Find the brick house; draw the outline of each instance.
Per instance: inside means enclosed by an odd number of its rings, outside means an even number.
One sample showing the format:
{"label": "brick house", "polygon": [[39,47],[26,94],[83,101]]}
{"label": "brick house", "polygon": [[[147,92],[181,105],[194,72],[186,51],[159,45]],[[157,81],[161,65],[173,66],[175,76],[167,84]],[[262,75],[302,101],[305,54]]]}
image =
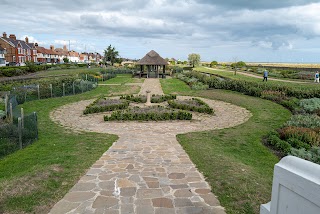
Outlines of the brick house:
{"label": "brick house", "polygon": [[68,58],[69,54],[69,52],[66,45],[64,45],[63,48],[56,48],[55,51],[56,52],[58,53],[60,63],[61,61],[62,63],[64,58]]}
{"label": "brick house", "polygon": [[0,68],[2,66],[6,66],[6,62],[5,57],[6,50],[0,46]]}
{"label": "brick house", "polygon": [[51,44],[50,49],[46,49],[46,48],[40,46],[39,47],[37,43],[35,45],[37,52],[37,56],[38,62],[45,63],[59,63],[60,61],[59,53],[54,50],[54,46],[52,45]]}
{"label": "brick house", "polygon": [[3,33],[3,35],[0,39],[0,47],[5,48],[7,53],[5,54],[5,58],[7,62],[13,62],[22,65],[27,61],[32,61],[34,60],[33,55],[33,51],[34,49],[29,46],[25,41],[21,40],[17,40],[15,35],[11,33],[9,37],[8,38],[6,33]]}

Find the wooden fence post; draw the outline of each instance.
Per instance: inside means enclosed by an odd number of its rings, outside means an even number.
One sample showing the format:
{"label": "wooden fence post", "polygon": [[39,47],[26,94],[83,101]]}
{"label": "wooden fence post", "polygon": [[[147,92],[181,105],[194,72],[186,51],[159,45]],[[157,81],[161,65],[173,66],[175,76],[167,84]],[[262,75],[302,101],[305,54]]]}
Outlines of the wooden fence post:
{"label": "wooden fence post", "polygon": [[21,117],[19,117],[18,120],[18,125],[19,139],[19,148],[22,149],[22,124]]}
{"label": "wooden fence post", "polygon": [[21,108],[21,121],[22,129],[24,129],[24,110],[25,109]]}
{"label": "wooden fence post", "polygon": [[10,121],[13,122],[13,111],[12,104],[10,101]]}
{"label": "wooden fence post", "polygon": [[50,84],[50,88],[51,98],[53,97],[53,89],[52,84]]}
{"label": "wooden fence post", "polygon": [[40,87],[38,83],[37,87],[38,93],[38,98],[40,101]]}

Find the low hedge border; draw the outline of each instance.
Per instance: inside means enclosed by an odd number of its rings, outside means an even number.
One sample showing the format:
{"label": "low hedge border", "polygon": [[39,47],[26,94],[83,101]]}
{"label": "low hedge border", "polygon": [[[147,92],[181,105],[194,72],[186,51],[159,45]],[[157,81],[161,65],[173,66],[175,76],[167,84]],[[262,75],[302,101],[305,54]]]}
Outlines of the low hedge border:
{"label": "low hedge border", "polygon": [[154,121],[175,120],[191,120],[192,118],[192,114],[188,112],[182,111],[181,110],[177,111],[170,109],[158,106],[155,106],[147,108],[140,109],[142,108],[137,107],[123,111],[116,111],[111,114],[111,116],[106,115],[105,117],[104,115],[104,121]]}
{"label": "low hedge border", "polygon": [[[168,94],[170,95],[152,95],[151,99],[151,103],[159,103],[167,101],[176,99],[176,95],[172,95]],[[140,103],[145,103],[147,100],[146,96],[144,95],[135,96],[131,95],[121,95],[120,99],[125,99],[133,102]]]}
{"label": "low hedge border", "polygon": [[197,112],[201,113],[214,114],[214,110],[211,108],[210,108],[208,104],[207,104],[203,101],[197,98],[193,98],[191,99],[182,101],[176,100],[172,100],[168,101],[169,106],[173,108],[185,110]]}
{"label": "low hedge border", "polygon": [[96,100],[93,103],[86,107],[86,108],[83,113],[85,114],[89,114],[102,112],[111,111],[128,108],[129,104],[129,102],[124,100],[118,100],[112,99],[100,98]]}

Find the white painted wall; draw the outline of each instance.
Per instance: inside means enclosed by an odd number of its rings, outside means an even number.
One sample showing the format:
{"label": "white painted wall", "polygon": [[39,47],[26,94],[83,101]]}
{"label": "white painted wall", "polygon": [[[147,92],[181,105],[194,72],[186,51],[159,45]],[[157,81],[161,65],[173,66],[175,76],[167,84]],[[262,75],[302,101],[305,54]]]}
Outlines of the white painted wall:
{"label": "white painted wall", "polygon": [[275,165],[272,192],[271,202],[260,206],[260,214],[320,214],[320,165],[308,161],[292,156],[286,156],[279,163]]}

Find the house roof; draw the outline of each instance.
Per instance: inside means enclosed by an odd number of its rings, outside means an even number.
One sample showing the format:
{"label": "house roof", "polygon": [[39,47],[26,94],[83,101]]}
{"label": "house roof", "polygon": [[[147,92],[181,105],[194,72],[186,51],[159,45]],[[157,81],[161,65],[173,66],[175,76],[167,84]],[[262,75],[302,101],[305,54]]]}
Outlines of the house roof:
{"label": "house roof", "polygon": [[14,47],[17,47],[19,43],[20,43],[23,49],[32,49],[25,41],[21,40],[15,40],[11,38],[6,38],[2,37],[2,39],[6,40],[7,42],[12,44]]}
{"label": "house roof", "polygon": [[168,65],[167,61],[161,57],[158,53],[153,50],[150,51],[150,52],[145,55],[142,59],[137,62],[138,65]]}

